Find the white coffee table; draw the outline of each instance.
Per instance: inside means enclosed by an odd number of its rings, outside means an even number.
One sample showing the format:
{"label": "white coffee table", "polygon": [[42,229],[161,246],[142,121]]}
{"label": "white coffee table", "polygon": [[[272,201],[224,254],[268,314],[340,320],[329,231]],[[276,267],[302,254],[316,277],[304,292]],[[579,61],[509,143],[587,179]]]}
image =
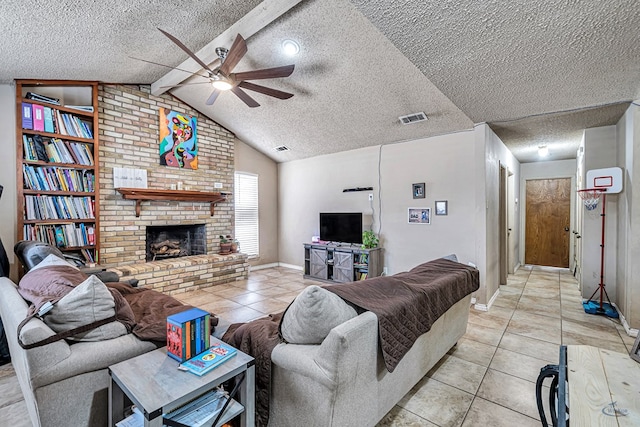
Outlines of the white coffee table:
{"label": "white coffee table", "polygon": [[[200,377],[189,372],[178,370],[178,362],[167,356],[166,348],[161,348],[108,367],[111,380],[109,386],[109,426],[113,426],[124,418],[125,401],[131,401],[144,414],[144,426],[161,427],[163,423],[163,416],[169,413],[229,380],[244,373],[245,377],[235,397],[237,401],[230,404],[220,420],[219,425],[239,415],[242,427],[253,427],[255,423],[255,363],[252,357],[240,351],[233,357],[210,372]],[[219,340],[211,337],[212,345]]]}

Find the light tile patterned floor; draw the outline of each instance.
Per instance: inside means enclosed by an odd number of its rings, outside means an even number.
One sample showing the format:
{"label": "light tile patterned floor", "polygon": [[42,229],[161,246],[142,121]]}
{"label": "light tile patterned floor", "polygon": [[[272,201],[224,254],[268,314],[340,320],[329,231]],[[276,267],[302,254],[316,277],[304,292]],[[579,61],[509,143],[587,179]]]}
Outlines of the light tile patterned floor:
{"label": "light tile patterned floor", "polygon": [[[627,353],[635,340],[627,336],[619,322],[607,318],[584,314],[576,281],[568,270],[526,266],[509,276],[507,286],[500,286],[500,294],[488,313],[471,309],[467,333],[459,342],[398,404],[380,423],[379,427],[396,426],[448,426],[539,427],[540,423],[535,402],[535,381],[542,366],[557,362],[559,344],[585,344],[599,346]],[[318,283],[303,279],[300,271],[283,268],[253,271],[248,280],[188,293],[179,298],[184,302],[212,311],[230,322],[243,322],[283,310],[305,286]],[[26,426],[30,424],[11,365],[4,365],[0,370],[0,425]]]}

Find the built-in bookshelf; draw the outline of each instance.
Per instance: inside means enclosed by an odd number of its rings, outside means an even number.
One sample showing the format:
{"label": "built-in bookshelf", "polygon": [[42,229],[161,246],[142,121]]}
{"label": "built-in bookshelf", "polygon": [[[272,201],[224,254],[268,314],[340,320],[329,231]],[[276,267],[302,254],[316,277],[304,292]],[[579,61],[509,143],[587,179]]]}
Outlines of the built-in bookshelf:
{"label": "built-in bookshelf", "polygon": [[16,80],[16,109],[18,213],[18,240],[39,240],[58,247],[63,252],[79,256],[89,263],[98,262],[99,246],[99,190],[98,111],[98,82],[47,80]]}

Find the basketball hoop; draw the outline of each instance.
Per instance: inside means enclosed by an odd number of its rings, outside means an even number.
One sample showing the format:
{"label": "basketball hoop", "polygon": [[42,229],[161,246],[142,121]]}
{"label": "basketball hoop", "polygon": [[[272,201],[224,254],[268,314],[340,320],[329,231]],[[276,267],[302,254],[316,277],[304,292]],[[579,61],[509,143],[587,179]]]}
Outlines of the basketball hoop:
{"label": "basketball hoop", "polygon": [[589,211],[595,210],[597,208],[601,194],[606,193],[606,189],[595,189],[591,188],[593,189],[588,189],[578,190],[578,193],[583,200],[585,208]]}

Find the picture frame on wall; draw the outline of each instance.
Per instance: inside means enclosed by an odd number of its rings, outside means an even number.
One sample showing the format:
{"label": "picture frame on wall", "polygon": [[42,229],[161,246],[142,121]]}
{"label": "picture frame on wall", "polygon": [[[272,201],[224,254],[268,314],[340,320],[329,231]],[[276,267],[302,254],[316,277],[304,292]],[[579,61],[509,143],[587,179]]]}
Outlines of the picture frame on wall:
{"label": "picture frame on wall", "polygon": [[413,224],[430,224],[431,214],[431,208],[408,208],[408,223]]}
{"label": "picture frame on wall", "polygon": [[435,201],[435,215],[448,215],[448,201],[444,200],[446,201]]}
{"label": "picture frame on wall", "polygon": [[412,189],[413,199],[416,199],[425,198],[425,183],[415,183],[413,184],[412,185]]}

